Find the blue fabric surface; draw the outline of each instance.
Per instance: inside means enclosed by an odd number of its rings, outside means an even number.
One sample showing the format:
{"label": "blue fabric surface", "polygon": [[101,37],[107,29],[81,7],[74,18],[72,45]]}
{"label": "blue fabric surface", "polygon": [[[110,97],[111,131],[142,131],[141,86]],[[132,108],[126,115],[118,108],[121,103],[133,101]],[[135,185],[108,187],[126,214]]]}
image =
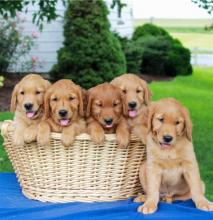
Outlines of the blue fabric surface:
{"label": "blue fabric surface", "polygon": [[176,220],[213,220],[213,212],[206,212],[196,209],[192,201],[190,200],[183,202],[176,202],[172,204],[167,204],[162,202],[159,204],[159,208],[157,212],[151,215],[144,215],[136,212],[137,208],[140,204],[132,202],[132,199],[122,201],[108,202],[86,203],[75,202],[75,203],[58,204],[46,203],[30,200],[23,196],[14,174],[2,174],[0,176],[0,220],[7,220],[11,219],[20,220],[33,220],[37,219],[42,220],[56,219],[65,220],[77,220],[126,220],[128,219],[135,220],[147,219],[152,220],[158,219],[162,220],[167,219]]}

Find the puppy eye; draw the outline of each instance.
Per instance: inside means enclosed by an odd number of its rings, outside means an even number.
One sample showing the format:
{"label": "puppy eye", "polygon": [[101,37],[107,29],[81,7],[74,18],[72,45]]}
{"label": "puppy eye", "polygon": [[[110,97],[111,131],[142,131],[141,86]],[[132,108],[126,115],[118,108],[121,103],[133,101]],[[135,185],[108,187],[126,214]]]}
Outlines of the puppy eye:
{"label": "puppy eye", "polygon": [[102,107],[102,103],[96,103],[97,106]]}
{"label": "puppy eye", "polygon": [[161,122],[164,122],[164,119],[162,118],[157,119]]}
{"label": "puppy eye", "polygon": [[178,121],[177,120],[176,125],[179,125],[180,123],[180,121]]}
{"label": "puppy eye", "polygon": [[138,89],[137,88],[136,93],[140,93],[142,91]]}
{"label": "puppy eye", "polygon": [[24,95],[24,91],[21,91],[20,94],[23,95]]}
{"label": "puppy eye", "polygon": [[53,98],[52,101],[54,101],[54,102],[58,100],[57,98]]}
{"label": "puppy eye", "polygon": [[70,102],[71,101],[75,99],[75,97],[69,97]]}
{"label": "puppy eye", "polygon": [[122,91],[125,95],[127,93],[126,89],[123,89]]}
{"label": "puppy eye", "polygon": [[42,93],[40,91],[36,91],[36,95],[38,95]]}

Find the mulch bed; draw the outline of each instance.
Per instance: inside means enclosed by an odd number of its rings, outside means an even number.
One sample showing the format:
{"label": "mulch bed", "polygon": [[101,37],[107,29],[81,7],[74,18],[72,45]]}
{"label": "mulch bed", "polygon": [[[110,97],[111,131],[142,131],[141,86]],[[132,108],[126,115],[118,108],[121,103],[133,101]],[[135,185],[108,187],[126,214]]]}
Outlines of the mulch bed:
{"label": "mulch bed", "polygon": [[4,86],[0,88],[0,111],[8,111],[9,109],[11,97],[12,91],[15,85],[19,82],[22,77],[18,74],[9,74],[11,75],[6,78],[5,76],[4,85]]}
{"label": "mulch bed", "polygon": [[[19,75],[21,74],[16,74],[12,73],[11,74],[6,77],[5,76],[4,86],[0,88],[0,111],[9,111],[9,109],[12,91],[15,85],[20,81],[23,76]],[[144,75],[146,74],[140,76],[149,83],[153,81],[169,81],[173,79],[173,77],[161,76]]]}

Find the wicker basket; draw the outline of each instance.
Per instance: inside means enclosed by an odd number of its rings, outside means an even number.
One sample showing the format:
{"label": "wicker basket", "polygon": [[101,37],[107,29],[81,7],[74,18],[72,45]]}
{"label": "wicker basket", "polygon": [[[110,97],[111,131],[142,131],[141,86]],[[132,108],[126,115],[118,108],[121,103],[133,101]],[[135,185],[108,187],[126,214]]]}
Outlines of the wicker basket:
{"label": "wicker basket", "polygon": [[31,144],[27,144],[21,147],[12,146],[11,141],[14,128],[12,121],[5,121],[2,126],[1,131],[4,141],[4,146],[11,161],[21,186],[23,194],[27,197],[45,202],[61,202],[82,201],[86,202],[97,201],[109,201],[126,199],[137,194],[141,189],[139,182],[138,173],[141,162],[145,157],[145,148],[137,138],[131,136],[131,145],[126,149],[119,149],[115,140],[115,135],[106,135],[106,140],[104,145],[98,146],[93,144],[90,140],[89,135],[83,134],[77,137],[73,146],[66,148],[62,145],[60,140],[61,134],[57,133],[52,133],[51,138],[51,147],[41,147],[35,142]]}

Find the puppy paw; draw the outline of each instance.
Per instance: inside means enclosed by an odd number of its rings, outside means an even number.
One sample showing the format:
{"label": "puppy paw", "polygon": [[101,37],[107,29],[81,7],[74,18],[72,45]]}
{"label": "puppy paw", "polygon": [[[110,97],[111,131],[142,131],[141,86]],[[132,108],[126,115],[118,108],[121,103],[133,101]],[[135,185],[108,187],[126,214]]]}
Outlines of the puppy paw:
{"label": "puppy paw", "polygon": [[25,130],[24,135],[24,142],[26,143],[30,143],[34,141],[36,141],[37,133],[38,132],[34,129],[28,129],[30,130]]}
{"label": "puppy paw", "polygon": [[120,134],[117,134],[117,142],[119,147],[122,148],[127,148],[129,144],[129,136],[128,135],[124,136]]}
{"label": "puppy paw", "polygon": [[153,202],[145,202],[144,205],[139,206],[137,210],[137,211],[142,213],[145,214],[151,214],[155,212],[156,212],[157,208],[157,205]]}
{"label": "puppy paw", "polygon": [[133,201],[136,202],[145,202],[146,200],[146,195],[144,195],[140,193]]}
{"label": "puppy paw", "polygon": [[62,133],[61,140],[62,144],[66,147],[70,147],[74,142],[75,141],[75,137],[74,137],[71,135],[66,135]]}
{"label": "puppy paw", "polygon": [[50,146],[50,136],[49,135],[41,134],[38,133],[37,140],[38,144],[42,146]]}
{"label": "puppy paw", "polygon": [[170,204],[173,202],[173,197],[168,196],[163,198],[162,197],[162,201],[163,201]]}
{"label": "puppy paw", "polygon": [[24,144],[24,140],[23,135],[19,135],[15,133],[13,139],[13,144],[16,146],[23,146]]}
{"label": "puppy paw", "polygon": [[104,131],[100,130],[96,131],[98,130],[95,131],[91,133],[91,138],[94,143],[98,145],[103,144],[105,139],[105,136]]}
{"label": "puppy paw", "polygon": [[197,208],[205,211],[213,211],[213,203],[208,201],[207,199],[203,199],[195,202]]}

